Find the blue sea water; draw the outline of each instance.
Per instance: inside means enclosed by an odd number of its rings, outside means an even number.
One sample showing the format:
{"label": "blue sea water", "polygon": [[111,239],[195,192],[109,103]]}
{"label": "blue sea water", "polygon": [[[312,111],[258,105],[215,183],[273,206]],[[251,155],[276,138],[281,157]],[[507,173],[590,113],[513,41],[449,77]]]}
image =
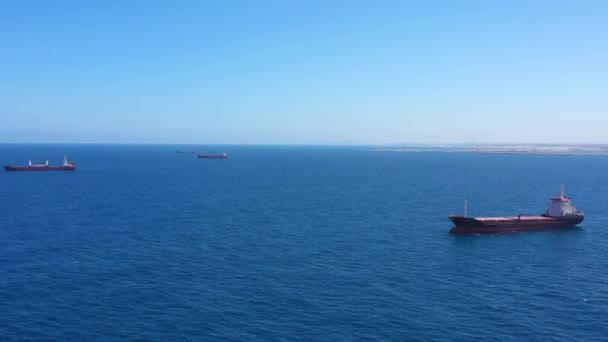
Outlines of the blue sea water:
{"label": "blue sea water", "polygon": [[[50,159],[52,164],[60,163],[65,153],[79,165],[76,172],[0,172],[0,340],[140,340],[165,341],[251,340],[268,341],[305,340],[317,341],[354,340],[480,341],[607,341],[608,335],[608,158],[550,156],[372,152],[362,147],[292,147],[228,146],[229,160],[197,160],[194,155],[173,152],[185,146],[87,145],[0,145],[0,162],[19,164]],[[470,215],[538,214],[544,211],[547,198],[557,193],[563,183],[576,206],[586,212],[586,219],[577,229],[493,235],[452,236],[447,215],[462,212],[463,199],[468,199]],[[208,152],[223,152],[223,148],[207,147]]]}

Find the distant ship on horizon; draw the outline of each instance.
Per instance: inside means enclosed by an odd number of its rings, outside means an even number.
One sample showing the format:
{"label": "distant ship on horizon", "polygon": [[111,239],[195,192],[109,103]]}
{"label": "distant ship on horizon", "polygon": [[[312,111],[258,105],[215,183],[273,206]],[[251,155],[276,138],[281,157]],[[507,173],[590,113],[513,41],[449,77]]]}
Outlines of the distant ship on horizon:
{"label": "distant ship on horizon", "polygon": [[49,165],[48,159],[45,164],[33,164],[30,159],[27,166],[18,166],[8,165],[4,166],[5,171],[74,171],[76,168],[76,164],[72,161],[67,159],[65,155],[62,166],[53,166]]}
{"label": "distant ship on horizon", "polygon": [[471,217],[467,216],[467,203],[465,200],[465,211],[464,215],[449,215],[449,219],[456,225],[449,232],[453,234],[482,233],[495,233],[554,229],[569,228],[581,223],[584,219],[584,213],[571,205],[570,199],[564,194],[563,185],[559,196],[550,198],[549,205],[545,213],[538,216],[528,216],[520,215],[512,217]]}
{"label": "distant ship on horizon", "polygon": [[205,155],[201,154],[197,155],[197,158],[202,159],[226,159],[228,158],[228,154],[225,152],[221,153],[223,154],[217,155]]}

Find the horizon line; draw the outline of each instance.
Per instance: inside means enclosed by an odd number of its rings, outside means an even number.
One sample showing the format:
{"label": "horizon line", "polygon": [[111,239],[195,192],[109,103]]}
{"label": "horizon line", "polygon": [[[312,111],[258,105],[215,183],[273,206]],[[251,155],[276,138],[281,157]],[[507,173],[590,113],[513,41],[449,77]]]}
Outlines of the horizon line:
{"label": "horizon line", "polygon": [[578,146],[601,145],[608,145],[608,142],[548,142],[439,142],[427,143],[413,142],[391,143],[235,143],[203,143],[155,142],[87,142],[59,141],[55,142],[41,141],[15,142],[13,141],[0,141],[0,144],[8,145],[29,144],[33,145],[37,144],[42,145],[62,144],[67,145],[169,145],[173,146],[180,145],[210,145],[217,146],[221,145],[226,146],[377,146],[388,147],[411,146],[481,146],[504,145],[527,145],[531,146],[538,145],[563,146]]}

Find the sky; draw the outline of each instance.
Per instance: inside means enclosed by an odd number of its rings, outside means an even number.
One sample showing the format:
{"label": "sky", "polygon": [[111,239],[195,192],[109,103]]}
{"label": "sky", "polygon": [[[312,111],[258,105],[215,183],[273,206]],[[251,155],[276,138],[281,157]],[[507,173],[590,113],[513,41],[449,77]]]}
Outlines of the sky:
{"label": "sky", "polygon": [[0,142],[154,143],[241,144],[363,144],[434,143],[608,143],[608,1],[433,1],[360,1],[356,0],[256,1],[153,1],[66,1],[0,0]]}

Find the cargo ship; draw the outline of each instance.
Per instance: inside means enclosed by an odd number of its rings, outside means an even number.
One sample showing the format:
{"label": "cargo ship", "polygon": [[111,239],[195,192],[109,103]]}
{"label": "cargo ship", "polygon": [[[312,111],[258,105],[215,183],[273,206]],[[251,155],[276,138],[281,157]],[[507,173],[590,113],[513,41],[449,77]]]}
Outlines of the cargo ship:
{"label": "cargo ship", "polygon": [[221,153],[223,154],[217,155],[200,155],[202,154],[197,155],[197,158],[202,159],[227,159],[228,157],[227,153],[225,152]]}
{"label": "cargo ship", "polygon": [[48,159],[45,164],[32,164],[31,160],[29,161],[27,166],[16,166],[10,165],[4,166],[5,171],[74,171],[76,168],[76,164],[72,161],[68,160],[65,156],[62,166],[53,166],[49,165]]}
{"label": "cargo ship", "polygon": [[584,218],[584,213],[576,209],[570,202],[570,198],[565,196],[563,186],[560,195],[555,197],[550,198],[547,209],[545,213],[537,216],[529,216],[521,215],[505,217],[471,217],[467,216],[467,203],[465,200],[465,211],[464,215],[449,215],[449,219],[456,225],[449,232],[453,234],[482,233],[497,233],[553,229],[570,228],[582,222]]}

